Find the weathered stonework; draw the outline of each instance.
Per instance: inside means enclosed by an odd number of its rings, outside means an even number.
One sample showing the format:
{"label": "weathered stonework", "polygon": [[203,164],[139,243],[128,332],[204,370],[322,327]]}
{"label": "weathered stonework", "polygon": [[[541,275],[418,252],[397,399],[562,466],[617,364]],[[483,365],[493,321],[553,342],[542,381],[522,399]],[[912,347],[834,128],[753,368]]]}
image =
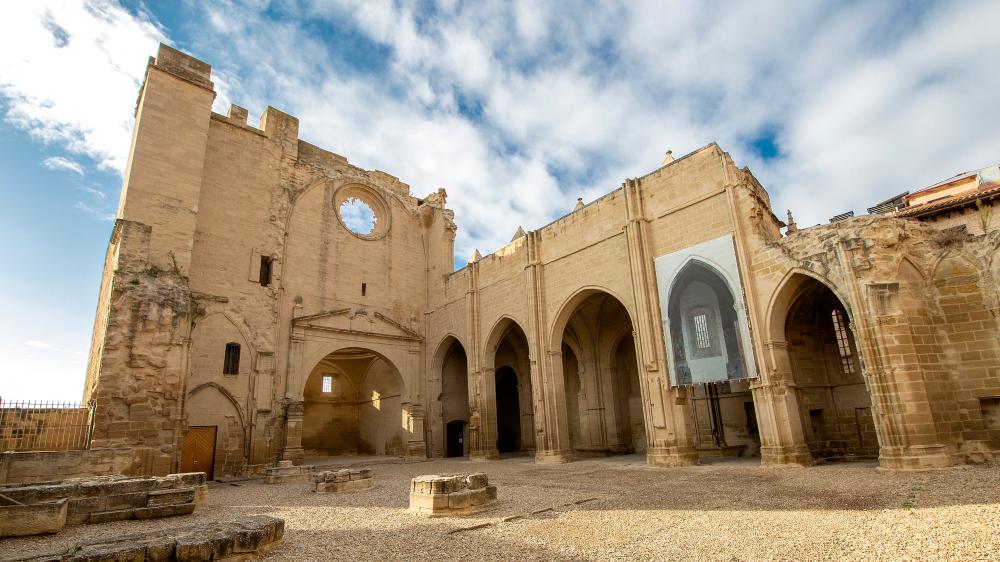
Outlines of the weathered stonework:
{"label": "weathered stonework", "polygon": [[[197,467],[213,476],[259,472],[281,460],[299,465],[306,456],[366,454],[411,458],[465,456],[478,459],[523,452],[541,463],[632,452],[645,453],[648,464],[667,467],[697,463],[699,456],[734,454],[760,457],[766,465],[805,465],[831,458],[875,458],[887,469],[921,469],[995,460],[1000,450],[1000,281],[1000,234],[985,212],[930,217],[865,216],[811,228],[782,228],[763,186],[715,143],[674,159],[534,231],[514,227],[512,242],[485,257],[476,251],[466,267],[453,272],[456,224],[444,189],[416,198],[405,183],[385,172],[364,169],[298,138],[298,119],[268,107],[255,127],[237,105],[224,116],[211,111],[214,92],[209,65],[163,45],[149,66],[140,97],[129,167],[105,266],[85,393],[97,403],[92,447],[123,447],[136,451],[131,473],[160,474]],[[732,241],[741,296],[742,347],[757,376],[712,387],[674,385],[654,259],[723,238]],[[342,205],[367,205],[375,219],[365,230],[341,215]]]}
{"label": "weathered stonework", "polygon": [[412,512],[423,515],[440,516],[463,515],[479,511],[487,507],[497,499],[497,487],[489,484],[487,474],[479,472],[466,475],[425,475],[416,477],[411,480],[410,501],[409,508]]}
{"label": "weathered stonework", "polygon": [[330,492],[335,493],[371,489],[374,482],[373,474],[371,469],[364,468],[362,469],[343,469],[335,471],[324,471],[313,474],[314,492],[325,493]]}
{"label": "weathered stonework", "polygon": [[4,557],[3,561],[18,562],[60,562],[100,560],[159,562],[157,561],[198,562],[210,560],[255,560],[282,541],[284,530],[284,520],[264,515],[238,517],[230,521],[183,527],[85,542],[60,550],[41,555],[25,557]]}
{"label": "weathered stonework", "polygon": [[[28,486],[0,486],[0,537],[7,530],[14,530],[13,535],[28,534],[25,529],[43,528],[39,532],[57,532],[62,526],[54,527],[57,520],[70,525],[137,519],[145,519],[189,514],[205,502],[206,486],[204,473],[187,473],[149,478],[103,477],[44,482]],[[43,519],[52,524],[35,525]]]}
{"label": "weathered stonework", "polygon": [[298,482],[309,481],[312,477],[312,467],[308,466],[297,466],[293,465],[292,461],[284,460],[286,461],[279,461],[277,465],[266,469],[265,482],[268,484],[277,484],[291,482]]}

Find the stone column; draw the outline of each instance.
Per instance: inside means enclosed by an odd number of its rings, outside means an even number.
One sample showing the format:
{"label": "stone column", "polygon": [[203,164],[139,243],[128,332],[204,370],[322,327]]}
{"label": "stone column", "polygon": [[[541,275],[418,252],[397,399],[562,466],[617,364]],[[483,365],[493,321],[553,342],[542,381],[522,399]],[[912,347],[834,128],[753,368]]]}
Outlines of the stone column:
{"label": "stone column", "polygon": [[484,370],[483,365],[484,353],[490,353],[485,348],[481,335],[478,281],[479,277],[478,262],[475,258],[468,263],[469,279],[469,286],[466,292],[466,303],[469,340],[469,347],[466,351],[467,355],[468,382],[470,405],[469,438],[469,459],[474,460],[495,459],[499,457],[496,445],[495,384],[493,369]]}
{"label": "stone column", "polygon": [[851,239],[841,241],[838,247],[838,257],[847,285],[852,315],[851,331],[854,335],[862,360],[864,377],[872,398],[872,410],[880,446],[879,462],[882,469],[913,470],[948,467],[952,464],[945,444],[939,439],[921,367],[916,361],[917,355],[909,328],[893,327],[897,320],[893,314],[880,315],[863,293],[860,276],[871,268],[869,260],[865,258],[863,245]]}
{"label": "stone column", "polygon": [[564,463],[572,460],[572,451],[565,391],[565,380],[562,373],[562,359],[561,350],[550,350],[546,332],[548,324],[544,309],[544,269],[541,263],[540,252],[541,239],[537,230],[527,233],[527,265],[525,270],[529,310],[528,329],[526,335],[528,339],[534,410],[536,463]]}
{"label": "stone column", "polygon": [[304,407],[304,402],[300,401],[286,401],[285,406],[285,418],[286,422],[285,433],[285,443],[281,453],[281,460],[290,460],[296,465],[301,464],[304,459],[304,451],[301,444]]}
{"label": "stone column", "polygon": [[787,342],[781,341],[773,341],[763,344],[767,352],[763,366],[766,372],[761,373],[756,381],[751,381],[751,390],[757,414],[761,441],[761,464],[765,466],[777,466],[781,465],[804,466],[814,464],[814,460],[807,446],[796,388],[794,384]]}
{"label": "stone column", "polygon": [[407,422],[409,431],[406,455],[408,459],[421,460],[427,460],[427,447],[424,438],[424,410],[422,405],[416,404],[410,404]]}
{"label": "stone column", "polygon": [[647,463],[656,466],[683,466],[697,463],[697,454],[694,448],[691,427],[687,420],[689,406],[685,389],[670,388],[662,321],[653,260],[648,241],[647,226],[639,180],[627,180],[623,186],[626,213],[624,229],[629,253],[629,262],[635,311],[636,355],[647,437]]}

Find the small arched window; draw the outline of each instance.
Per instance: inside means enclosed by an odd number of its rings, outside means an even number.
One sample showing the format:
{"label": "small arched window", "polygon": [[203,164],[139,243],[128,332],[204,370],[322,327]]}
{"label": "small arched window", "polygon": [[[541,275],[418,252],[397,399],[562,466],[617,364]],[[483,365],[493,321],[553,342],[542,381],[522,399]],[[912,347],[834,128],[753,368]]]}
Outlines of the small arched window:
{"label": "small arched window", "polygon": [[223,374],[228,375],[235,375],[239,374],[240,348],[240,344],[232,342],[226,344]]}

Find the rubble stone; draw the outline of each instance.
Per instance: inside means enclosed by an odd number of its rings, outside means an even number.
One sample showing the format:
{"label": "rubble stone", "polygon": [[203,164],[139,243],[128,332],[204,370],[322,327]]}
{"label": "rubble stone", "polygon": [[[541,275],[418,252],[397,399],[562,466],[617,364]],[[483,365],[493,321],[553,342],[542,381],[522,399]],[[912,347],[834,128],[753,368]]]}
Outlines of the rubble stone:
{"label": "rubble stone", "polygon": [[489,485],[487,474],[480,472],[467,475],[423,475],[412,479],[410,489],[410,511],[418,514],[436,516],[462,515],[479,511],[487,507],[497,499],[497,487]]}

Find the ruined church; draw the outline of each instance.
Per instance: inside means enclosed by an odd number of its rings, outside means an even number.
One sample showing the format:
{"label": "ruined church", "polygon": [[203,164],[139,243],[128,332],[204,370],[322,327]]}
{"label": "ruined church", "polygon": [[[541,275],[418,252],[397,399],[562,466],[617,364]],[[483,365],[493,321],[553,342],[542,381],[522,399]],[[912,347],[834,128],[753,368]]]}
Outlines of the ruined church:
{"label": "ruined church", "polygon": [[882,469],[924,469],[995,460],[1000,450],[1000,224],[992,210],[1000,185],[996,167],[966,174],[872,207],[868,214],[801,229],[776,217],[764,187],[715,143],[656,167],[535,231],[518,229],[510,243],[454,271],[454,241],[462,220],[448,209],[446,190],[420,195],[388,172],[360,169],[343,157],[300,139],[298,119],[268,106],[255,127],[239,105],[222,115],[212,111],[215,95],[210,65],[163,45],[149,64],[139,95],[131,150],[102,280],[83,398],[94,404],[89,446],[73,469],[85,473],[89,463],[112,463],[116,472],[139,474],[204,471],[211,477],[258,472],[279,461],[338,455],[495,458],[522,453],[543,464],[568,462],[584,457],[642,452],[648,464],[663,467],[694,464],[706,456],[759,457],[762,465],[809,465],[825,459],[877,458]]}

